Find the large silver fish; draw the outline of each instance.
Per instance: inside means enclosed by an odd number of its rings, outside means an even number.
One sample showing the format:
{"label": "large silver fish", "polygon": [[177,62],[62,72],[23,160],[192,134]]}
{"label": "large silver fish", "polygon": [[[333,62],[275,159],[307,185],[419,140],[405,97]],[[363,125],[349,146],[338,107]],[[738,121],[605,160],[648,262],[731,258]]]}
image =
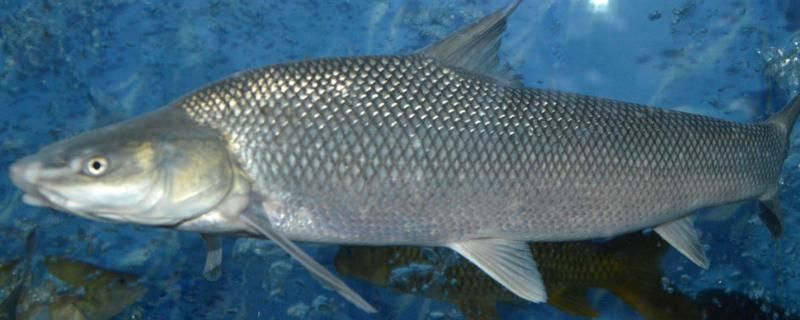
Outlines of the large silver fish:
{"label": "large silver fish", "polygon": [[155,112],[58,142],[11,165],[11,180],[25,192],[24,201],[94,219],[182,229],[204,234],[209,246],[205,275],[214,277],[222,260],[218,234],[261,236],[272,239],[323,280],[366,311],[376,311],[354,291],[298,248],[292,241],[381,245],[396,244],[446,246],[454,249],[516,295],[531,301],[546,301],[546,292],[526,241],[576,240],[610,236],[650,227],[702,268],[709,265],[689,217],[696,209],[749,199],[761,199],[767,209],[761,214],[775,235],[783,229],[776,195],[779,175],[787,154],[789,134],[800,109],[798,99],[768,121],[752,124],[737,123],[606,99],[523,87],[496,55],[507,18],[518,5],[518,1],[413,54],[311,60],[275,65],[239,73],[190,93]]}

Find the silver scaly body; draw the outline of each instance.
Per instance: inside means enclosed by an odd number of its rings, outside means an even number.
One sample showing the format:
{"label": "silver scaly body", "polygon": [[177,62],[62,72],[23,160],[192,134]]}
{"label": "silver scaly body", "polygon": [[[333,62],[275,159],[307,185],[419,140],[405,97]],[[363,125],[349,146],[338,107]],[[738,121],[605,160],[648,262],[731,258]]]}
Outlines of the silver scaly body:
{"label": "silver scaly body", "polygon": [[275,209],[267,213],[276,228],[293,240],[356,244],[403,244],[440,245],[473,238],[494,237],[527,240],[570,240],[603,237],[657,225],[680,218],[695,209],[774,193],[786,151],[785,132],[771,124],[742,124],[593,97],[505,86],[485,77],[419,56],[395,57],[390,56],[317,60],[280,65],[243,73],[192,93],[171,107],[184,109],[194,120],[222,132],[257,193],[275,202]]}

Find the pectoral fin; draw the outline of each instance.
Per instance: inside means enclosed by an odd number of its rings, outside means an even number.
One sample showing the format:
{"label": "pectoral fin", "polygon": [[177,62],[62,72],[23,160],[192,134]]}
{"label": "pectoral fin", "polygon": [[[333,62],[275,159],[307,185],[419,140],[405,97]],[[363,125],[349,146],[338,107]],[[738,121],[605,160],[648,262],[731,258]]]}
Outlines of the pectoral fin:
{"label": "pectoral fin", "polygon": [[782,235],[783,229],[782,211],[777,196],[774,196],[766,200],[762,200],[760,203],[760,207],[759,216],[762,221],[767,227],[773,237],[774,238],[778,238]]}
{"label": "pectoral fin", "polygon": [[220,236],[208,234],[201,234],[207,248],[207,254],[203,274],[204,278],[210,281],[215,281],[219,279],[221,275],[221,265],[223,257],[222,240]]}
{"label": "pectoral fin", "polygon": [[346,284],[336,276],[331,273],[296,245],[280,233],[273,229],[271,223],[268,218],[261,213],[253,210],[247,210],[240,215],[241,221],[247,225],[253,228],[266,237],[273,241],[287,252],[321,281],[332,288],[346,299],[354,304],[360,309],[370,313],[375,313],[378,311]]}
{"label": "pectoral fin", "polygon": [[520,241],[494,238],[468,240],[448,245],[454,250],[476,265],[496,281],[515,294],[526,300],[534,302],[547,302],[547,295],[541,277],[531,253],[531,249],[526,242]]}
{"label": "pectoral fin", "polygon": [[703,248],[693,227],[693,216],[688,216],[659,226],[653,229],[657,233],[667,242],[693,262],[702,268],[707,269],[709,266],[709,262],[706,256]]}

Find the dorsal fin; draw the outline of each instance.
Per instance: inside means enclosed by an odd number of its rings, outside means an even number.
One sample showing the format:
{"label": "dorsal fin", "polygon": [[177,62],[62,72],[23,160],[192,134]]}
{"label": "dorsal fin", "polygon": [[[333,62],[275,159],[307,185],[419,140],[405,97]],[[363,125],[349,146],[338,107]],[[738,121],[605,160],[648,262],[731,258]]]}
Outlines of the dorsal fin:
{"label": "dorsal fin", "polygon": [[515,75],[507,64],[501,63],[498,54],[501,41],[501,36],[507,25],[507,19],[520,3],[522,0],[514,0],[514,2],[451,34],[445,38],[420,50],[418,53],[436,60],[444,64],[465,69],[492,77],[508,85],[521,86],[521,77]]}

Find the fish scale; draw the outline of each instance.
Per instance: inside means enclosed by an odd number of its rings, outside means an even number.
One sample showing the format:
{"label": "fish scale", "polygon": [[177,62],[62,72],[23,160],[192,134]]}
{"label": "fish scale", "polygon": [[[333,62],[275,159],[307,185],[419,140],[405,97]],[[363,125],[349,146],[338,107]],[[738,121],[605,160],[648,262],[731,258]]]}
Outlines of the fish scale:
{"label": "fish scale", "polygon": [[177,102],[192,118],[221,132],[259,193],[278,200],[281,209],[269,214],[276,228],[295,240],[373,244],[391,243],[440,244],[478,237],[548,240],[595,238],[648,227],[656,216],[659,223],[671,221],[695,209],[774,192],[786,150],[784,133],[770,124],[743,124],[587,96],[499,85],[492,79],[418,55],[327,59],[292,63],[246,72],[200,90]]}

